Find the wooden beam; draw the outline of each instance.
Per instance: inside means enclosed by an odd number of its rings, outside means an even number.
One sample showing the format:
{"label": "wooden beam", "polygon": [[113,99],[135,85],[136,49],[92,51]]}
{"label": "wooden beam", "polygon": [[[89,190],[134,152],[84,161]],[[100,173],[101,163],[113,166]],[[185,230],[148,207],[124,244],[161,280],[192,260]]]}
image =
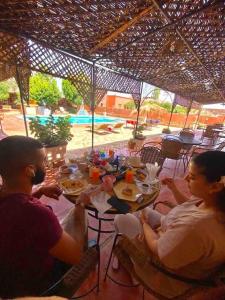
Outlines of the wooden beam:
{"label": "wooden beam", "polygon": [[[220,95],[223,100],[224,104],[225,102],[225,98],[223,94],[218,87],[215,82],[213,77],[199,57],[193,48],[184,36],[180,30],[176,28],[175,30],[178,35],[185,45],[189,50],[193,56],[194,56],[198,63],[202,66],[204,70],[206,75],[207,75],[214,87]],[[171,21],[166,12],[162,9],[157,0],[152,0],[152,1],[155,6],[162,14],[167,21],[168,22],[170,23]]]}
{"label": "wooden beam", "polygon": [[90,54],[94,53],[94,52],[110,43],[113,40],[119,35],[124,32],[129,28],[134,25],[141,19],[146,15],[153,9],[153,5],[151,5],[140,12],[136,15],[130,20],[126,22],[120,27],[118,28],[114,31],[108,36],[102,40],[95,46],[91,49],[89,51]]}

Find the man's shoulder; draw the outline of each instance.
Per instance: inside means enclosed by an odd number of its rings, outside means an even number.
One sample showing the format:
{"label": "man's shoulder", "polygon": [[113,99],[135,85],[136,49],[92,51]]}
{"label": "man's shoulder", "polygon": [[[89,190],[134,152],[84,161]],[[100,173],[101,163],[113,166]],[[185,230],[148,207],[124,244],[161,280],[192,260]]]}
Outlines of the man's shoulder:
{"label": "man's shoulder", "polygon": [[27,214],[27,216],[35,214],[52,214],[52,211],[47,207],[43,204],[42,204],[40,200],[30,195],[19,193],[15,194],[12,194],[2,198],[0,198],[0,206],[2,207],[2,211],[13,212],[13,214],[17,213],[21,214],[22,213]]}

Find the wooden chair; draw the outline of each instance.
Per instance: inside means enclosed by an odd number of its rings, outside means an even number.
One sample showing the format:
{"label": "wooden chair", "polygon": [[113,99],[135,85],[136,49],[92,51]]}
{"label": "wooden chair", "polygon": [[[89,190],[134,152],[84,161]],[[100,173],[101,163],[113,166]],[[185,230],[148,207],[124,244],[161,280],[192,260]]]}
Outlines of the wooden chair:
{"label": "wooden chair", "polygon": [[[41,294],[41,296],[59,296],[71,299],[76,299],[81,298],[86,296],[96,289],[98,293],[99,289],[100,273],[100,252],[99,247],[100,246],[96,245],[87,249],[84,255],[79,264],[75,265],[67,272],[54,284]],[[90,290],[83,294],[78,296],[73,296],[78,290],[85,279],[87,279],[90,273],[95,270],[97,264],[97,278],[96,282]]]}

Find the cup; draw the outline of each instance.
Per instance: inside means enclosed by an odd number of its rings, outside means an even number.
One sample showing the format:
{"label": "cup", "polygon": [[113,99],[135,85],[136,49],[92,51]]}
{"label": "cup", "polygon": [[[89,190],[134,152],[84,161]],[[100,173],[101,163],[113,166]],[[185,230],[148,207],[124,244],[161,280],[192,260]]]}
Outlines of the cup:
{"label": "cup", "polygon": [[98,182],[100,174],[100,172],[99,168],[95,167],[92,169],[92,179],[94,183]]}
{"label": "cup", "polygon": [[109,155],[110,159],[112,157],[114,157],[115,152],[111,149],[109,149]]}
{"label": "cup", "polygon": [[147,193],[148,192],[150,187],[149,184],[144,183],[141,185],[142,191],[143,193]]}
{"label": "cup", "polygon": [[129,169],[126,171],[125,178],[126,183],[132,183],[133,181],[134,174],[132,170],[130,169]]}
{"label": "cup", "polygon": [[93,170],[95,167],[91,166],[89,166],[89,177],[92,178]]}

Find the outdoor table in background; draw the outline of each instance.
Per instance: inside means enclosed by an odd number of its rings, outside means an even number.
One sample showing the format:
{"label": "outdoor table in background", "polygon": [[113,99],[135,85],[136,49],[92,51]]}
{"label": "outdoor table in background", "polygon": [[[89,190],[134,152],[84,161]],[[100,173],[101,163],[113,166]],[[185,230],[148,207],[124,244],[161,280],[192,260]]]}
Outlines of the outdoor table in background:
{"label": "outdoor table in background", "polygon": [[201,145],[202,143],[202,141],[198,139],[187,137],[179,137],[180,140],[183,144],[188,145],[194,145],[192,146],[197,145]]}

